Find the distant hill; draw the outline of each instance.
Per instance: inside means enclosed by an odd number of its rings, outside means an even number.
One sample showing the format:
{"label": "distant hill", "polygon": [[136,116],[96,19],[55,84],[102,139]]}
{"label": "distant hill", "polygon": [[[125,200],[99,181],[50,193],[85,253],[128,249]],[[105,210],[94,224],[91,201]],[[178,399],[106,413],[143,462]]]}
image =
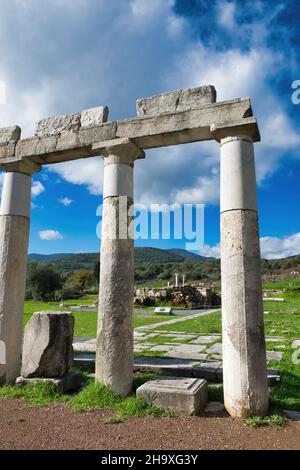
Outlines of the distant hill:
{"label": "distant hill", "polygon": [[183,258],[184,260],[189,261],[195,261],[197,262],[202,261],[206,261],[209,259],[215,259],[213,258],[204,257],[195,253],[183,249],[179,249],[175,248],[173,249],[168,249],[167,251],[170,253],[175,254]]}
{"label": "distant hill", "polygon": [[66,258],[72,256],[74,256],[70,253],[59,253],[46,255],[42,254],[38,254],[32,253],[34,254],[29,254],[28,258],[29,262],[49,262],[57,260],[62,258]]}
{"label": "distant hill", "polygon": [[[81,253],[77,254],[67,253],[62,253],[60,254],[51,254],[47,255],[39,254],[30,254],[28,258],[29,262],[49,263],[53,264],[56,269],[68,272],[83,268],[89,270],[93,270],[95,264],[100,258],[100,253]],[[135,265],[139,265],[149,263],[153,264],[166,263],[181,263],[185,261],[202,262],[207,260],[210,258],[205,258],[193,253],[188,252],[182,249],[174,249],[166,250],[153,248],[135,247]]]}
{"label": "distant hill", "polygon": [[156,263],[176,263],[184,261],[184,257],[174,252],[167,250],[152,248],[137,247],[135,250],[135,263],[149,263],[147,262]]}

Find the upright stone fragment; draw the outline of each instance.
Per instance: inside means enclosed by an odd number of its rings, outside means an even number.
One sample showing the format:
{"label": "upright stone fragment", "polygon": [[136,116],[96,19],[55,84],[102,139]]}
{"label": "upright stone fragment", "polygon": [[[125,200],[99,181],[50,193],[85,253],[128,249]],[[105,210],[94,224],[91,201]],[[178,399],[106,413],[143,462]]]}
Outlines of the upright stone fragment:
{"label": "upright stone fragment", "polygon": [[7,144],[11,142],[15,143],[19,141],[21,137],[21,131],[20,127],[16,126],[12,126],[14,127],[0,128],[0,145],[3,144]]}
{"label": "upright stone fragment", "polygon": [[98,107],[92,108],[85,110],[81,112],[81,126],[84,127],[88,127],[100,125],[106,122],[107,122],[108,118],[109,111],[107,106],[100,106]]}
{"label": "upright stone fragment", "polygon": [[41,168],[29,160],[14,164],[10,164],[5,175],[2,194],[0,217],[0,341],[5,354],[5,361],[0,361],[0,385],[7,383],[14,383],[19,371],[21,355],[22,325],[24,310],[24,302],[27,262],[30,216],[31,186],[31,174]]}
{"label": "upright stone fragment", "polygon": [[178,112],[187,111],[198,108],[206,104],[216,103],[216,91],[214,87],[210,85],[198,87],[186,89],[154,96],[137,100],[136,107],[138,116],[155,116],[161,114]]}
{"label": "upright stone fragment", "polygon": [[79,131],[81,124],[81,113],[75,113],[77,114],[67,115],[67,114],[60,116],[46,118],[41,120],[36,123],[35,136],[44,137],[53,135],[57,135],[63,133],[71,131]]}
{"label": "upright stone fragment", "polygon": [[25,378],[33,378],[37,377],[44,378],[55,378],[64,376],[69,370],[73,363],[73,342],[74,318],[72,314],[64,312],[52,312],[47,311],[34,313],[30,320],[27,324],[25,329],[23,350],[22,367],[22,376]]}

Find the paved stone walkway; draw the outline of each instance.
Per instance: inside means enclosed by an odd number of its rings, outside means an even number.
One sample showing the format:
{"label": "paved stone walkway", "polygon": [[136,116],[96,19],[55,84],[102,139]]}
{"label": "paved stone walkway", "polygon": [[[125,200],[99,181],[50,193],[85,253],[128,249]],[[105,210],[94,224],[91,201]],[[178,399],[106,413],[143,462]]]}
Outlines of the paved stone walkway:
{"label": "paved stone walkway", "polygon": [[[222,368],[222,343],[220,334],[200,335],[196,333],[186,333],[173,330],[166,330],[165,325],[169,326],[193,318],[193,319],[216,312],[217,309],[203,311],[189,316],[177,318],[162,322],[158,322],[150,325],[138,327],[134,331],[134,351],[142,357],[144,350],[149,356],[149,352],[158,357],[145,358],[143,357],[137,358],[136,363],[140,362],[141,365],[154,362],[154,365],[172,367],[178,364],[179,368],[196,367],[212,369],[216,371]],[[265,341],[274,343],[273,350],[267,352],[267,360],[280,362],[283,358],[283,354],[285,338],[272,336],[267,336]],[[74,339],[74,350],[77,352],[96,352],[96,338],[80,338],[78,337]]]}

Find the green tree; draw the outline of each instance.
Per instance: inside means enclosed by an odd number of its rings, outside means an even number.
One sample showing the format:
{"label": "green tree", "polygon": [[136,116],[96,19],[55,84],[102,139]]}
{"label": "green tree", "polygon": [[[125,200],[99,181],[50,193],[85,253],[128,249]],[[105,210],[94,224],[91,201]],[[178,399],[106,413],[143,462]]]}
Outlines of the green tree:
{"label": "green tree", "polygon": [[95,284],[95,279],[94,274],[84,269],[80,269],[76,271],[75,271],[68,280],[67,284],[74,289],[82,293],[84,291],[88,289]]}
{"label": "green tree", "polygon": [[31,263],[28,268],[27,285],[27,289],[31,291],[32,296],[34,300],[40,300],[45,301],[54,300],[56,291],[62,287],[62,280],[59,272],[55,271],[52,265],[40,265],[36,263]]}

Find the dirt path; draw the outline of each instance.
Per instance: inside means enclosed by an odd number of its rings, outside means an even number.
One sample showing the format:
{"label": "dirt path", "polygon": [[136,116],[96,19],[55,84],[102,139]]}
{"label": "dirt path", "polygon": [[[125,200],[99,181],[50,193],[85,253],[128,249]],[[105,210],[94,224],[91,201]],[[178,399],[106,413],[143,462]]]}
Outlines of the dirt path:
{"label": "dirt path", "polygon": [[45,408],[33,408],[23,401],[13,400],[0,400],[0,449],[37,449],[41,450],[56,449],[136,450],[138,449],[149,450],[236,449],[300,449],[300,424],[291,421],[285,428],[269,427],[251,429],[242,422],[228,417],[224,418],[198,417],[184,418],[164,418],[160,419],[142,418],[134,418],[118,424],[105,424],[106,419],[113,414],[109,411],[100,410],[92,412],[79,414],[72,413],[65,405],[52,405]]}

